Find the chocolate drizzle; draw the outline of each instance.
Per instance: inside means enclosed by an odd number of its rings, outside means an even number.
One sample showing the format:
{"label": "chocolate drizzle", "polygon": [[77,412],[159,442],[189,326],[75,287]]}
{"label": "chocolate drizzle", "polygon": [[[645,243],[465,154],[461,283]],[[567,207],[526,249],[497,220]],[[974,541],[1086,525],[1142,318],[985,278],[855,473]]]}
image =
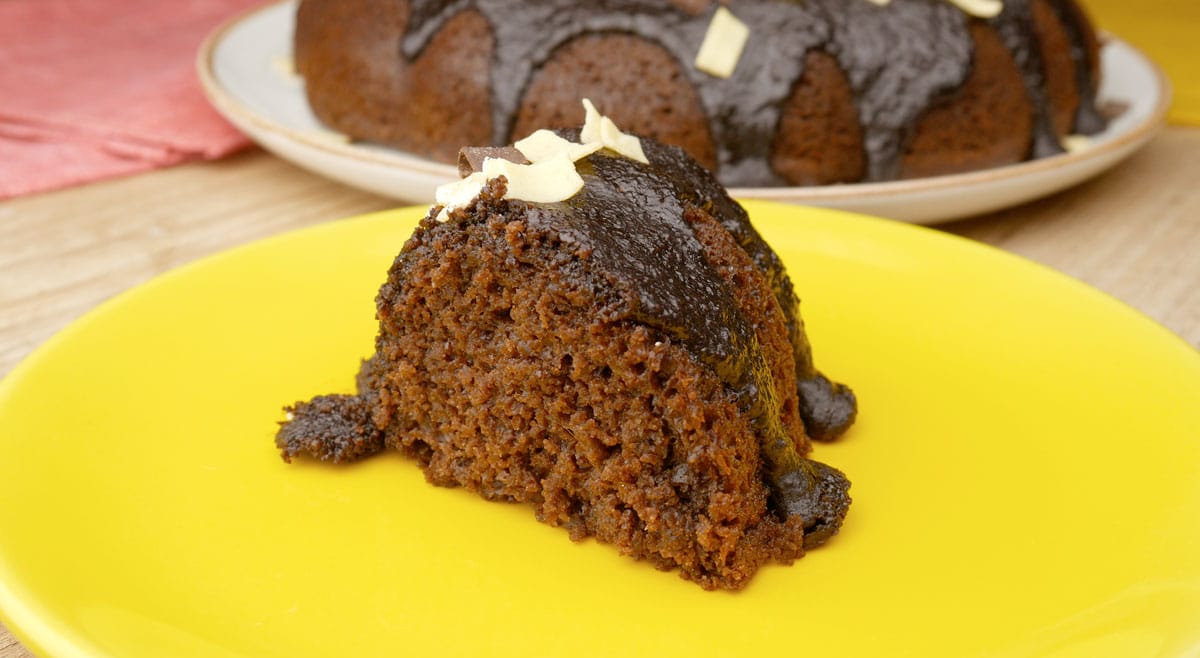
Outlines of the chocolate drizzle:
{"label": "chocolate drizzle", "polygon": [[[791,282],[781,261],[752,225],[744,209],[731,198],[711,174],[677,147],[667,146],[652,140],[643,140],[643,146],[648,158],[658,169],[658,174],[669,178],[682,199],[698,208],[702,208],[719,221],[748,255],[766,279],[784,315],[794,356],[800,397],[800,411],[807,433],[815,440],[828,441],[838,438],[856,419],[857,401],[852,391],[843,385],[831,382],[815,369],[811,351],[798,310],[799,302]],[[563,136],[573,140],[579,135],[576,131],[560,131]]]}
{"label": "chocolate drizzle", "polygon": [[1097,107],[1096,98],[1095,72],[1089,56],[1090,51],[1085,35],[1087,31],[1087,19],[1078,5],[1068,0],[1047,0],[1066,31],[1071,49],[1071,57],[1074,62],[1079,101],[1074,124],[1074,132],[1079,134],[1094,135],[1104,130],[1107,121]]}
{"label": "chocolate drizzle", "polygon": [[[644,144],[651,166],[600,152],[576,163],[585,184],[580,192],[564,203],[529,204],[526,221],[532,226],[556,232],[563,241],[585,248],[593,271],[606,278],[606,285],[623,291],[624,306],[605,319],[616,322],[630,320],[650,327],[683,344],[695,358],[712,369],[736,398],[757,432],[775,507],[782,514],[803,517],[812,546],[832,535],[846,510],[848,482],[837,470],[804,458],[781,423],[779,395],[758,339],[723,280],[713,271],[686,218],[689,211],[704,210],[725,224],[738,224],[738,241],[752,244],[751,258],[771,261],[766,275],[778,294],[785,288],[792,303],[788,321],[794,321],[794,295],[778,260],[745,219],[745,214],[706,172],[696,178],[688,174],[699,167],[677,147],[665,147],[647,140]],[[808,359],[809,377],[815,374]]]}
{"label": "chocolate drizzle", "polygon": [[[400,49],[407,59],[416,58],[449,19],[468,8],[479,12],[492,27],[496,39],[491,72],[493,143],[506,145],[516,136],[510,134],[524,93],[533,75],[560,47],[580,35],[598,33],[628,33],[657,43],[672,55],[698,91],[717,149],[719,177],[727,185],[785,185],[768,164],[782,106],[803,74],[804,54],[817,47],[836,57],[857,100],[867,162],[867,181],[896,178],[902,154],[915,124],[928,109],[960,88],[970,72],[973,50],[966,14],[942,0],[894,0],[884,8],[862,0],[744,0],[733,7],[736,16],[750,27],[752,36],[731,78],[712,78],[691,65],[716,6],[693,16],[662,0],[598,0],[586,3],[563,0],[517,3],[500,0],[411,0],[408,28]],[[1033,157],[1061,152],[1049,118],[1042,82],[1041,63],[1031,27],[1030,0],[1005,0],[1005,11],[990,22],[1013,53],[1035,109]],[[1079,131],[1095,130],[1104,123],[1091,100],[1091,73],[1087,70],[1082,15],[1065,0],[1050,0],[1067,29],[1076,61],[1081,63]]]}
{"label": "chocolate drizzle", "polygon": [[1064,152],[1056,134],[1045,89],[1045,78],[1042,58],[1034,30],[1031,4],[1031,0],[1005,0],[1003,12],[988,22],[996,31],[1012,55],[1023,80],[1025,89],[1033,108],[1033,135],[1029,157],[1039,158]]}
{"label": "chocolate drizzle", "polygon": [[894,0],[884,8],[861,0],[822,0],[813,4],[821,8],[832,31],[830,41],[821,45],[837,59],[858,102],[858,111],[867,159],[867,181],[895,179],[899,172],[900,159],[915,124],[927,109],[949,96],[963,84],[970,73],[973,49],[966,16],[954,6],[944,2],[923,0]]}

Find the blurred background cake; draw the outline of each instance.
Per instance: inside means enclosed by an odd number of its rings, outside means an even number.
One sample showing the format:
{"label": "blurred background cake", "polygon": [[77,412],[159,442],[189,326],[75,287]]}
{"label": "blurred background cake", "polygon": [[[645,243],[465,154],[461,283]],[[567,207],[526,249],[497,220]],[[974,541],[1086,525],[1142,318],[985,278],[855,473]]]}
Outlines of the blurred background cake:
{"label": "blurred background cake", "polygon": [[1099,80],[1098,41],[1090,22],[1074,0],[756,0],[723,4],[692,0],[634,0],[618,3],[386,0],[302,0],[296,17],[295,56],[313,112],[330,127],[355,139],[380,143],[449,163],[462,143],[507,144],[540,127],[574,126],[580,97],[588,97],[625,129],[683,147],[729,186],[810,185],[920,177],[987,168],[1060,153],[1066,136],[1099,132],[1105,124],[1094,103]]}
{"label": "blurred background cake", "polygon": [[[275,441],[286,461],[304,455],[341,464],[394,448],[419,462],[429,483],[472,490],[487,499],[530,503],[541,521],[568,528],[575,540],[590,536],[710,588],[741,589],[762,564],[791,561],[837,534],[850,503],[848,479],[834,467],[809,459],[812,439],[834,439],[854,422],[857,405],[853,392],[816,371],[792,283],[782,263],[715,179],[678,148],[618,133],[610,140],[589,128],[604,121],[589,121],[581,131],[539,132],[543,146],[524,139],[503,159],[495,148],[464,152],[464,180],[440,188],[439,200],[405,244],[378,293],[376,351],[361,367],[356,395],[323,395],[293,406]],[[471,172],[472,151],[481,156],[481,170]]]}

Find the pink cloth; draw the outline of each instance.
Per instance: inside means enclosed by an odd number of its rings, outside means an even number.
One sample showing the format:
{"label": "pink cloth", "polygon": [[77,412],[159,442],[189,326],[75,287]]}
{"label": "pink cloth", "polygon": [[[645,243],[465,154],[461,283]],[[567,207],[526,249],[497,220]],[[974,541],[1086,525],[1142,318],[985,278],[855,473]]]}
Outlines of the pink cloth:
{"label": "pink cloth", "polygon": [[0,0],[0,199],[148,170],[200,158],[218,158],[248,145],[248,140],[214,111],[204,97],[194,70],[195,53],[206,35],[226,19],[257,4],[262,0]]}

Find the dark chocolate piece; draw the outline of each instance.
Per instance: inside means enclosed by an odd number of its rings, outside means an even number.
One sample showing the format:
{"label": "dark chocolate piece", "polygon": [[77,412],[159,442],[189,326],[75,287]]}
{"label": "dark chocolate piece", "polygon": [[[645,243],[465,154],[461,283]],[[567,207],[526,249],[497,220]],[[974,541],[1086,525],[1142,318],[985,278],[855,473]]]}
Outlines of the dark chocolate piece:
{"label": "dark chocolate piece", "polygon": [[466,147],[460,150],[458,162],[458,174],[464,178],[471,174],[482,170],[483,161],[488,158],[501,158],[519,164],[528,164],[529,162],[521,152],[514,147],[508,146],[478,147]]}
{"label": "dark chocolate piece", "polygon": [[[810,438],[823,441],[835,440],[854,423],[857,407],[854,393],[844,385],[831,383],[815,369],[811,351],[798,310],[799,304],[792,284],[781,261],[753,226],[745,210],[728,195],[711,173],[702,167],[679,148],[648,140],[641,140],[648,159],[659,168],[659,175],[670,179],[681,198],[697,207],[707,209],[734,238],[765,276],[783,312],[794,354],[800,399],[800,413]],[[578,131],[559,131],[564,137],[574,140],[578,138]]]}

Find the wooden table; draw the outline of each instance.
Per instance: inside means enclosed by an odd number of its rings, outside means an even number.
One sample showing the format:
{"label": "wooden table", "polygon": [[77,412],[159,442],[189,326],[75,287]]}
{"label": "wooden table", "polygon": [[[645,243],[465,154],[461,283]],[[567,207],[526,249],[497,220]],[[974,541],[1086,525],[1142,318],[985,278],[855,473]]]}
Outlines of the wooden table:
{"label": "wooden table", "polygon": [[[213,163],[194,164],[33,197],[0,202],[0,377],[6,374],[39,344],[103,300],[189,261],[258,238],[351,215],[393,207],[395,202],[329,182],[256,150]],[[1055,197],[991,215],[941,226],[945,230],[995,245],[1056,268],[1119,298],[1171,329],[1194,347],[1200,347],[1200,129],[1171,127],[1117,170]],[[27,658],[30,654],[0,626],[0,658]]]}

